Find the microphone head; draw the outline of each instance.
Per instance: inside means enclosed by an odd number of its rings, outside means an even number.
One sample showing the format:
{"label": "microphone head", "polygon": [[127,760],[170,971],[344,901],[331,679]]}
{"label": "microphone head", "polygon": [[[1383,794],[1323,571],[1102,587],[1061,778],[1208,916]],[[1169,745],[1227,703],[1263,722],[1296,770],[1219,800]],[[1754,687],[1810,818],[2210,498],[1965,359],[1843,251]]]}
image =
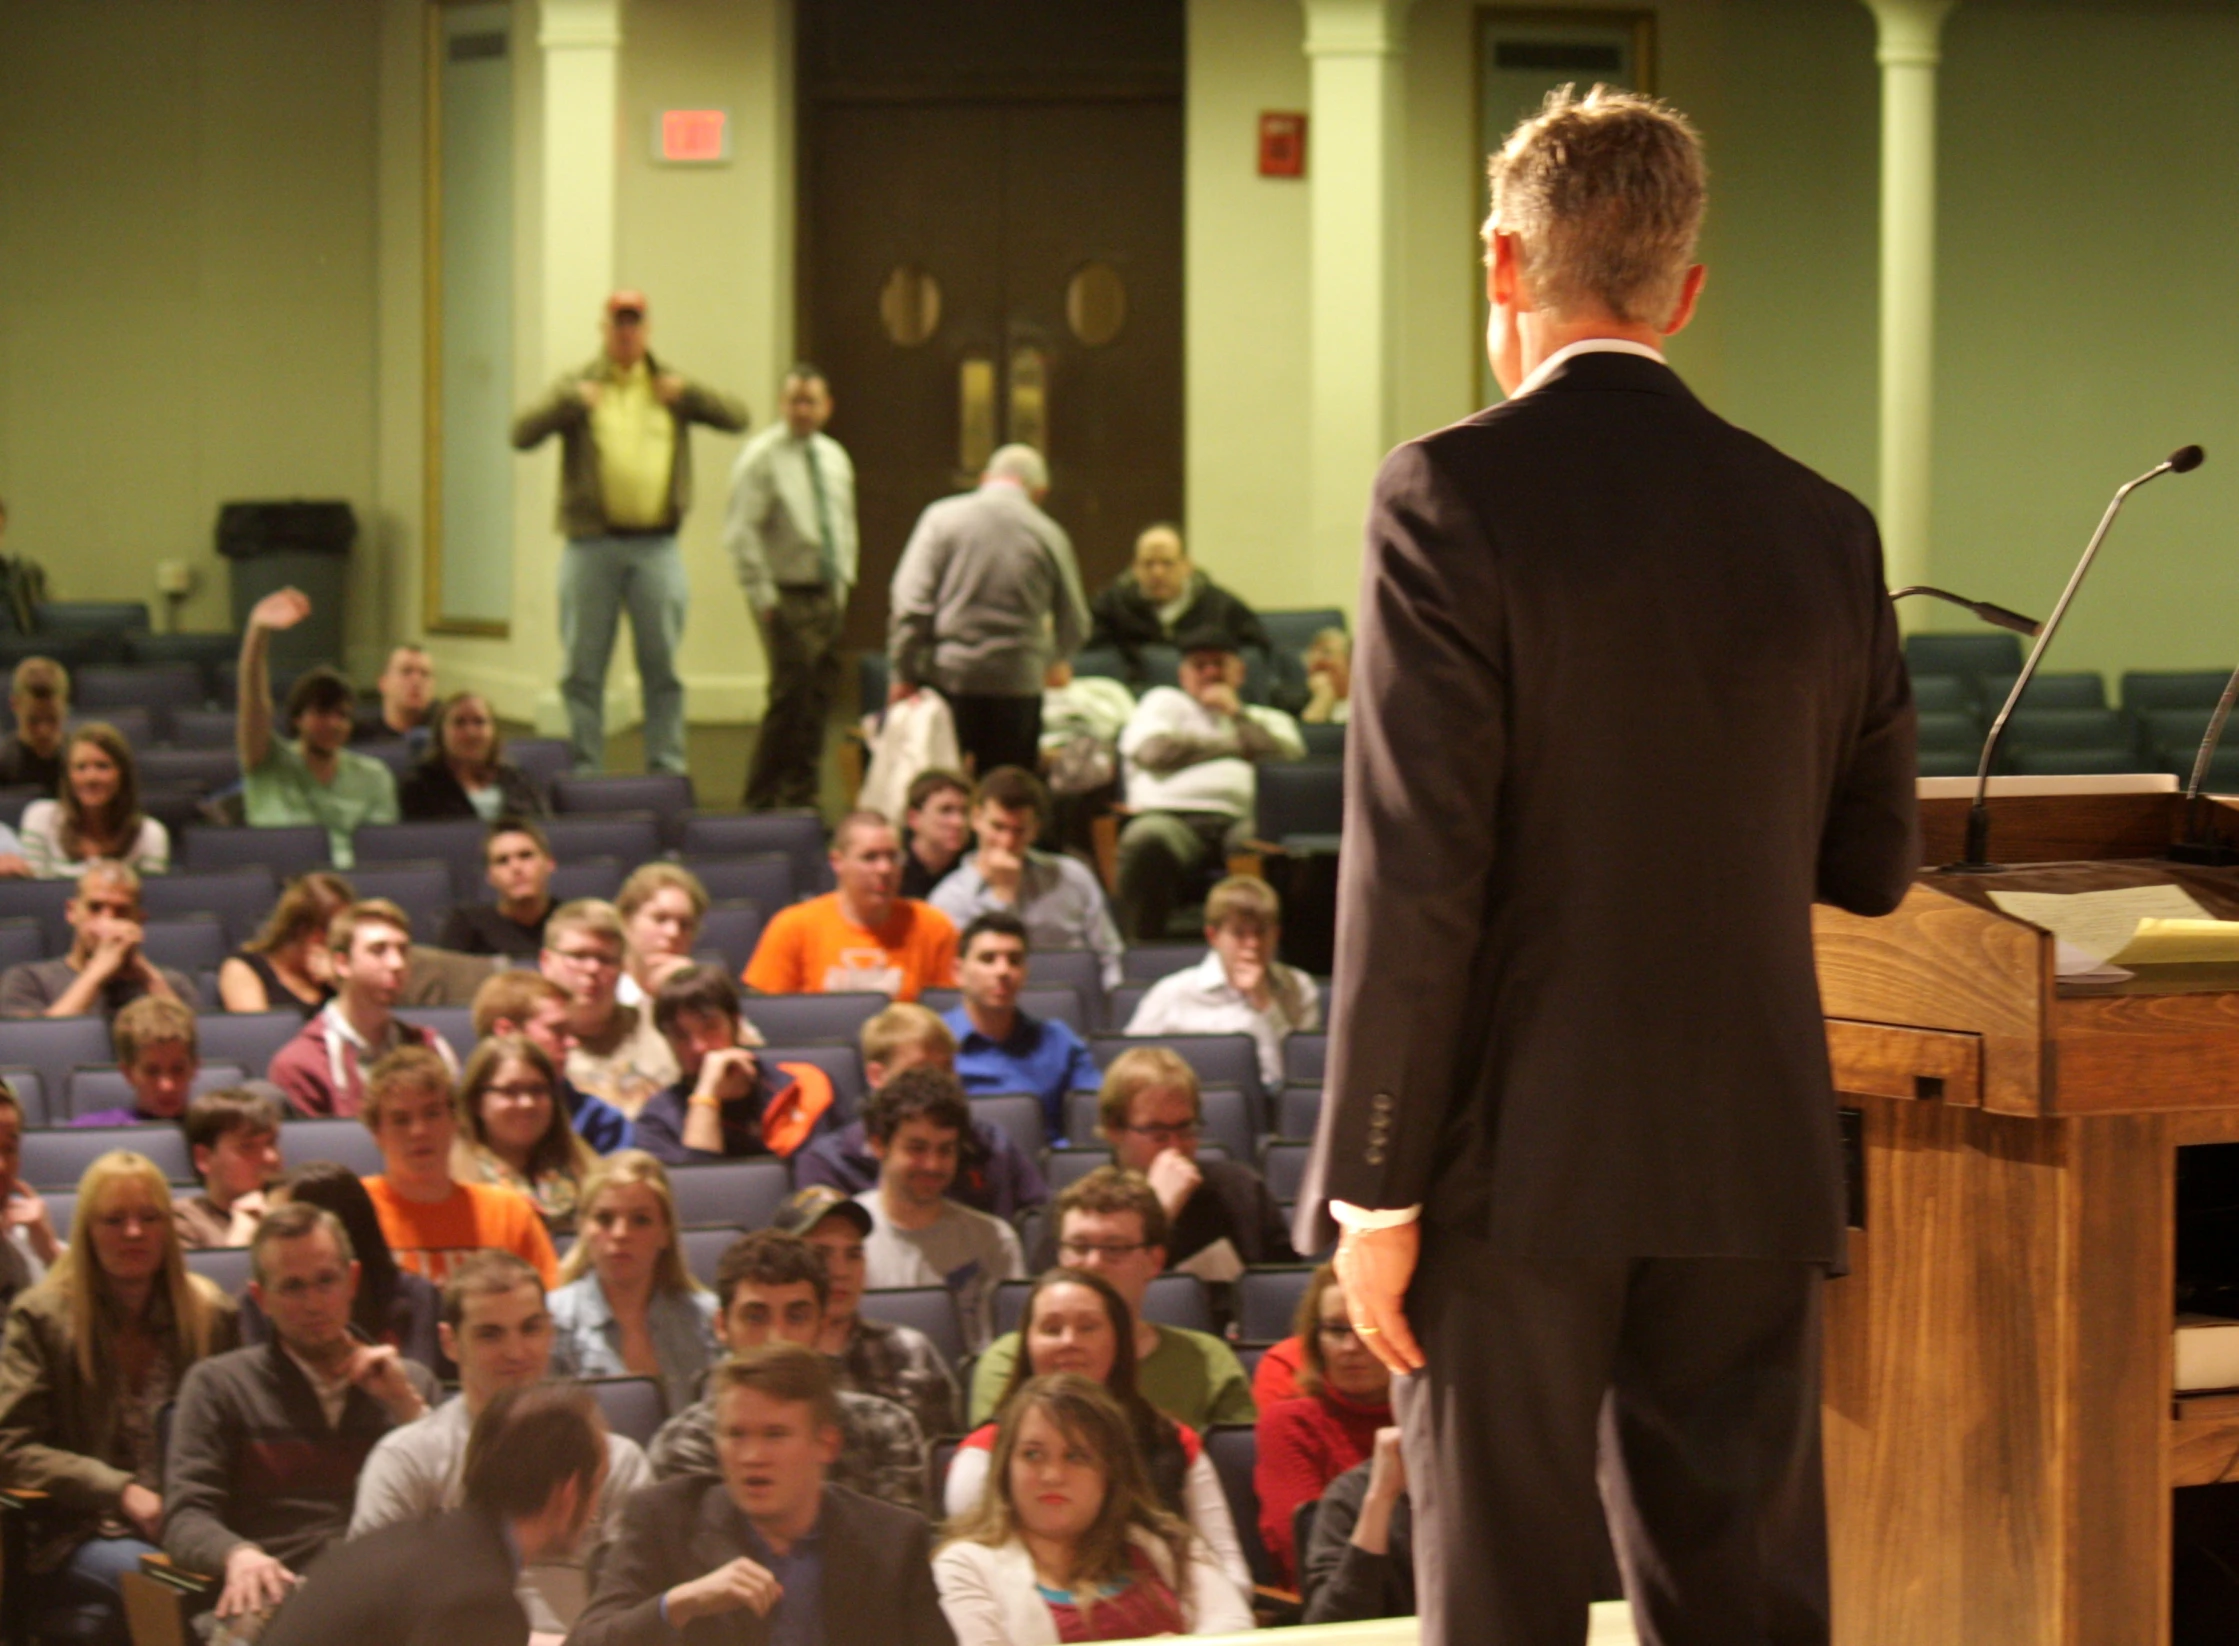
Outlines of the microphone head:
{"label": "microphone head", "polygon": [[2199,467],[2204,460],[2204,452],[2201,446],[2195,444],[2183,447],[2172,453],[2166,461],[2171,472],[2184,473]]}

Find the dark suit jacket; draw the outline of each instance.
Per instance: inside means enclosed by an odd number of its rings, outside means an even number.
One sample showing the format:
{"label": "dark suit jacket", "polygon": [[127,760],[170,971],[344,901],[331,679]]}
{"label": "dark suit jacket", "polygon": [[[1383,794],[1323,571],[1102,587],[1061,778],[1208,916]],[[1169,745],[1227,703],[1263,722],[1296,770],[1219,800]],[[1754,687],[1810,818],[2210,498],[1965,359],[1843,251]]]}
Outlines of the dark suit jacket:
{"label": "dark suit jacket", "polygon": [[529,1634],[529,1621],[514,1593],[515,1563],[496,1520],[464,1508],[432,1519],[397,1523],[332,1548],[311,1566],[299,1588],[282,1605],[261,1637],[261,1646],[522,1646]]}
{"label": "dark suit jacket", "polygon": [[1426,1222],[1529,1256],[1725,1256],[1839,1262],[1842,1220],[1837,1131],[1808,918],[1815,898],[1869,916],[1895,907],[1917,867],[1913,710],[1871,515],[1837,487],[1707,411],[1666,366],[1637,356],[1599,351],[1571,358],[1536,391],[1397,449],[1379,473],[1368,529],[1354,675],[1328,1093],[1296,1244],[1314,1250],[1323,1196],[1377,1209],[1422,1203]]}
{"label": "dark suit jacket", "polygon": [[[739,1513],[719,1479],[687,1476],[641,1489],[624,1505],[620,1533],[606,1557],[594,1596],[568,1637],[568,1646],[760,1646],[770,1639],[765,1621],[748,1609],[694,1621],[679,1633],[661,1619],[658,1603],[670,1587],[701,1577],[745,1553]],[[827,1484],[820,1519],[824,1646],[954,1646],[954,1636],[940,1608],[931,1573],[929,1530],[921,1516]]]}

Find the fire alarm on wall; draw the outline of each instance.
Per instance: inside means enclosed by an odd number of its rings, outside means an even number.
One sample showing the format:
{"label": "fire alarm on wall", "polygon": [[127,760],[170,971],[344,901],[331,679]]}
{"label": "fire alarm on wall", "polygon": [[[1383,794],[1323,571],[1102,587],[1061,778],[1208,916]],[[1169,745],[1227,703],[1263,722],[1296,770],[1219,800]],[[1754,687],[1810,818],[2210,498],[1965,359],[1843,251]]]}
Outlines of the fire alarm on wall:
{"label": "fire alarm on wall", "polygon": [[1259,174],[1265,177],[1302,178],[1305,174],[1305,160],[1307,116],[1304,112],[1269,112],[1262,112],[1259,118]]}

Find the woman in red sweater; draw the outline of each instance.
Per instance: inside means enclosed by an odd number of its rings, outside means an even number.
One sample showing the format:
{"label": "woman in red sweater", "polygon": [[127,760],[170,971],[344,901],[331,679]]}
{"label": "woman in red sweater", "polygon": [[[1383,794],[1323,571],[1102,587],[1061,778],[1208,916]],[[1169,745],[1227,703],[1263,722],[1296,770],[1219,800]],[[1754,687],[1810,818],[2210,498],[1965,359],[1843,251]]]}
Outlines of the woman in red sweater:
{"label": "woman in red sweater", "polygon": [[1360,1341],[1351,1324],[1332,1264],[1318,1267],[1301,1299],[1294,1330],[1303,1350],[1298,1376],[1299,1396],[1260,1408],[1255,1471],[1262,1541],[1286,1585],[1295,1583],[1297,1560],[1293,1539],[1293,1515],[1301,1503],[1319,1499],[1331,1480],[1372,1456],[1377,1429],[1392,1424],[1388,1370]]}

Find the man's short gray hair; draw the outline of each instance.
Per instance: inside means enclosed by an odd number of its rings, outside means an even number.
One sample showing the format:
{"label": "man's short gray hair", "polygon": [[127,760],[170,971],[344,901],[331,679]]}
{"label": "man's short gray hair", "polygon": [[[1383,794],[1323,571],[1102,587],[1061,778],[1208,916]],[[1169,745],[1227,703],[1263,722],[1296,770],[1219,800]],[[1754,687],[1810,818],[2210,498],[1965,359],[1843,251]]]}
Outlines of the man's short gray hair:
{"label": "man's short gray hair", "polygon": [[1620,322],[1658,324],[1671,317],[1693,254],[1705,206],[1705,170],[1699,137],[1684,115],[1653,98],[1597,85],[1581,100],[1567,84],[1550,93],[1541,111],[1516,127],[1489,164],[1491,212],[1484,229],[1488,247],[1495,231],[1515,236],[1520,271],[1536,305],[1560,317],[1600,308]]}
{"label": "man's short gray hair", "polygon": [[998,448],[991,456],[984,472],[984,478],[1013,480],[1033,493],[1046,490],[1049,484],[1048,469],[1042,454],[1032,446],[1014,442]]}

